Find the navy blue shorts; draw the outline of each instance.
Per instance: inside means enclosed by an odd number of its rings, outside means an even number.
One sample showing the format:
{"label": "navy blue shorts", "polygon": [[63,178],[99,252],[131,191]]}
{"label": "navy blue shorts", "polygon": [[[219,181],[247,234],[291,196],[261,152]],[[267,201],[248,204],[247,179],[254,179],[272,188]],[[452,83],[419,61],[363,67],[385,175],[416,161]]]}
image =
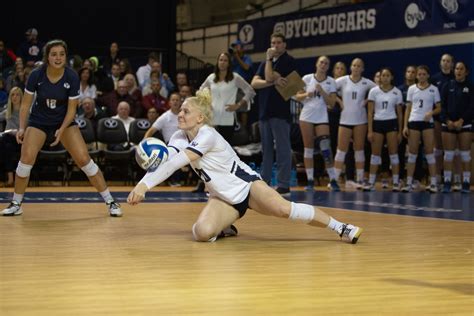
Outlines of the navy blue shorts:
{"label": "navy blue shorts", "polygon": [[374,120],[373,123],[373,132],[382,134],[386,134],[390,132],[398,132],[398,123],[397,119],[394,119],[390,120]]}
{"label": "navy blue shorts", "polygon": [[[39,124],[35,122],[29,121],[28,123],[28,127],[33,127],[38,129],[42,131],[46,134],[46,140],[44,144],[49,145],[55,141],[55,136],[56,130],[57,130],[61,127],[62,123],[61,124],[53,125],[49,125]],[[74,119],[68,127],[72,126],[77,125],[76,121]]]}
{"label": "navy blue shorts", "polygon": [[467,124],[463,125],[461,129],[459,130],[452,130],[448,129],[447,125],[444,122],[442,125],[442,132],[445,132],[454,134],[458,134],[466,132],[471,132],[473,124]]}
{"label": "navy blue shorts", "polygon": [[250,192],[249,193],[245,199],[241,202],[237,204],[231,206],[239,212],[239,217],[242,218],[245,214],[248,208],[249,208],[249,204]]}
{"label": "navy blue shorts", "polygon": [[434,124],[433,122],[417,121],[411,121],[413,122],[408,122],[408,128],[414,130],[420,131],[421,132],[424,130],[428,129],[432,129],[434,128]]}

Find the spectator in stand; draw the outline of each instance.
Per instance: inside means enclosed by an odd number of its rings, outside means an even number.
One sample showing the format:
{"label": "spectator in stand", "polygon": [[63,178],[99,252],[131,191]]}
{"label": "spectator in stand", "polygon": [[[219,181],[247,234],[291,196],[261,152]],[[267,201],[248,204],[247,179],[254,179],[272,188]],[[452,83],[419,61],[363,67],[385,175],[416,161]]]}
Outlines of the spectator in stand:
{"label": "spectator in stand", "polygon": [[118,104],[117,111],[117,115],[113,116],[112,117],[112,118],[117,119],[123,122],[128,136],[129,133],[130,127],[130,125],[135,119],[136,118],[130,116],[130,106],[126,101],[122,101]]}
{"label": "spectator in stand", "polygon": [[252,61],[249,55],[245,54],[242,44],[240,40],[236,40],[231,44],[231,48],[228,50],[231,55],[232,59],[232,71],[238,74],[248,82],[252,80],[253,73],[252,70]]}
{"label": "spectator in stand", "polygon": [[111,67],[110,75],[107,76],[113,81],[114,89],[116,89],[118,84],[119,80],[121,80],[120,67],[118,63],[114,63]]}
{"label": "spectator in stand", "polygon": [[105,57],[102,63],[103,67],[103,71],[104,70],[106,74],[111,74],[112,65],[114,64],[118,64],[119,63],[121,59],[119,47],[117,42],[112,42],[110,45],[109,51],[107,55]]}
{"label": "spectator in stand", "polygon": [[179,94],[181,98],[181,102],[184,102],[185,99],[189,97],[193,96],[193,92],[191,86],[189,85],[184,85],[180,87]]}
{"label": "spectator in stand", "polygon": [[112,79],[103,71],[102,67],[99,66],[99,60],[97,57],[93,56],[88,59],[89,60],[91,64],[93,75],[97,89],[97,95],[98,97],[106,95],[106,94],[115,90],[114,83]]}
{"label": "spectator in stand", "polygon": [[70,57],[69,64],[69,66],[77,72],[81,69],[83,64],[83,60],[81,56],[79,55],[73,55],[71,59]]}
{"label": "spectator in stand", "polygon": [[[6,89],[6,84],[5,80],[1,77],[0,78],[0,108],[7,103],[8,99],[8,93]],[[1,118],[1,114],[0,116]]]}
{"label": "spectator in stand", "polygon": [[117,89],[111,92],[102,97],[98,98],[97,102],[101,107],[105,109],[107,116],[112,116],[117,114],[117,107],[120,102],[125,101],[129,104],[130,108],[130,115],[135,116],[137,112],[139,117],[142,109],[140,105],[136,105],[134,100],[132,96],[128,92],[128,84],[123,80],[119,80]]}
{"label": "spectator in stand", "polygon": [[24,81],[25,83],[25,71],[24,67],[22,63],[15,64],[14,71],[14,72],[9,75],[6,80],[6,91],[10,91],[13,87],[20,87],[23,91],[25,87]]}
{"label": "spectator in stand", "polygon": [[441,96],[442,106],[441,116],[443,132],[442,133],[445,152],[444,155],[444,185],[443,192],[448,193],[451,191],[451,178],[453,167],[453,161],[457,144],[459,148],[462,166],[462,173],[463,177],[461,191],[463,193],[470,193],[471,165],[472,124],[474,116],[474,86],[467,78],[469,71],[465,63],[461,61],[456,63],[454,74],[456,78],[447,82],[443,87]]}
{"label": "spectator in stand", "polygon": [[80,94],[79,101],[87,97],[89,98],[96,99],[97,97],[97,89],[94,83],[91,70],[88,68],[81,68],[78,73],[80,81]]}
{"label": "spectator in stand", "polygon": [[178,72],[176,75],[176,91],[179,92],[180,88],[185,85],[189,85],[188,78],[187,79],[187,74],[184,72]]}
{"label": "spectator in stand", "polygon": [[166,89],[162,84],[161,80],[160,79],[160,72],[157,70],[152,70],[150,74],[150,80],[142,90],[143,97],[144,96],[154,93],[151,87],[151,82],[155,80],[159,80],[161,85],[160,94],[162,97],[167,98],[168,93]]}
{"label": "spectator in stand", "polygon": [[[123,79],[127,84],[128,88],[128,92],[129,94],[132,98],[136,108],[140,108],[140,110],[143,106],[142,105],[143,98],[142,93],[140,89],[137,84],[135,77],[133,74],[130,73],[125,75]],[[143,111],[140,115],[140,116],[136,115],[135,117],[141,117],[145,113],[147,112]]]}
{"label": "spectator in stand", "polygon": [[147,112],[147,118],[150,123],[151,124],[152,124],[157,120],[159,116],[158,111],[154,108],[149,108]]}
{"label": "spectator in stand", "polygon": [[41,61],[43,56],[42,52],[44,44],[38,40],[38,32],[36,28],[31,28],[26,31],[25,36],[26,34],[26,40],[20,44],[18,51],[18,56],[23,58],[23,60],[26,65],[33,66],[37,61]]}
{"label": "spectator in stand", "polygon": [[4,158],[0,160],[4,163],[4,169],[7,174],[7,186],[12,187],[14,183],[14,173],[20,157],[21,145],[16,142],[16,135],[19,128],[19,114],[23,93],[19,87],[13,87],[9,94],[6,110],[6,130],[0,137],[0,155]]}
{"label": "spectator in stand", "polygon": [[[132,67],[128,59],[126,58],[122,58],[119,63],[120,69],[120,74],[121,78],[123,78],[128,74],[133,74],[135,78],[135,76]],[[136,79],[135,80],[136,82]]]}
{"label": "spectator in stand", "polygon": [[151,85],[152,93],[143,97],[143,107],[146,111],[151,108],[155,108],[158,111],[159,115],[160,115],[165,112],[169,109],[168,101],[160,94],[161,86],[161,84],[159,80],[156,79],[151,82]]}
{"label": "spectator in stand", "polygon": [[139,86],[143,89],[149,81],[151,70],[152,72],[152,66],[153,62],[159,62],[159,57],[157,53],[155,52],[151,52],[148,56],[148,60],[147,64],[140,67],[137,71],[136,75],[138,82]]}
{"label": "spectator in stand", "polygon": [[86,118],[90,120],[94,129],[95,134],[97,131],[98,121],[102,118],[106,117],[104,112],[98,107],[97,107],[94,99],[89,97],[85,97],[80,101],[80,105],[78,109],[77,116],[77,117],[82,118]]}
{"label": "spectator in stand", "polygon": [[12,51],[6,48],[3,40],[0,40],[0,76],[6,77],[6,76],[15,63],[16,56],[15,55]]}
{"label": "spectator in stand", "polygon": [[[202,84],[200,89],[209,88],[212,96],[212,101],[213,119],[212,123],[215,128],[224,138],[228,142],[232,145],[232,137],[234,133],[234,127],[236,115],[236,111],[243,106],[252,103],[255,92],[251,86],[239,75],[231,70],[231,56],[226,52],[218,55],[214,73],[210,74]],[[242,91],[244,96],[237,102],[236,98],[238,91]]]}
{"label": "spectator in stand", "polygon": [[271,43],[271,47],[267,49],[266,56],[266,60],[260,64],[257,72],[252,81],[252,87],[258,91],[259,103],[259,125],[262,144],[262,149],[263,155],[261,173],[263,180],[270,184],[275,153],[276,154],[277,172],[277,192],[282,195],[290,196],[290,177],[292,160],[291,155],[290,122],[291,117],[290,108],[290,102],[285,100],[278,92],[276,87],[285,87],[288,83],[286,78],[291,72],[296,70],[296,63],[294,58],[287,53],[286,46],[286,40],[283,34],[279,33],[273,33],[270,38]]}

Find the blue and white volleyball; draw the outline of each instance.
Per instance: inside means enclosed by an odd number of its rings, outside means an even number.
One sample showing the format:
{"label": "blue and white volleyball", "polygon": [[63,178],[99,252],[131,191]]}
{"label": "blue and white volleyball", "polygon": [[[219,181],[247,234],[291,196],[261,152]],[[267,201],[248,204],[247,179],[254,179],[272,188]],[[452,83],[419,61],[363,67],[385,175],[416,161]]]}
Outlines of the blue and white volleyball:
{"label": "blue and white volleyball", "polygon": [[141,168],[148,171],[153,171],[157,169],[159,165],[167,160],[168,156],[168,149],[165,143],[159,139],[151,137],[144,139],[136,146],[135,152],[135,157],[136,161]]}

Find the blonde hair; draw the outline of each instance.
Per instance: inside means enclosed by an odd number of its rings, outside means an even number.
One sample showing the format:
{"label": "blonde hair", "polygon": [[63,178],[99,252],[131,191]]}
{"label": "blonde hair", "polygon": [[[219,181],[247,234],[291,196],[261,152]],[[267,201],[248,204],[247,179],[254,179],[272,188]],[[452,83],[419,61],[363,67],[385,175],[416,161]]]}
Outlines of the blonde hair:
{"label": "blonde hair", "polygon": [[185,102],[192,103],[193,108],[194,107],[203,115],[204,119],[204,124],[212,125],[213,115],[212,103],[212,99],[210,91],[208,88],[205,88],[196,92],[196,96],[187,98]]}
{"label": "blonde hair", "polygon": [[20,105],[23,98],[23,92],[21,88],[17,87],[13,87],[10,91],[6,107],[7,108],[6,115],[7,116],[5,116],[7,120],[11,118],[13,111],[12,94],[15,92],[19,92],[20,96]]}

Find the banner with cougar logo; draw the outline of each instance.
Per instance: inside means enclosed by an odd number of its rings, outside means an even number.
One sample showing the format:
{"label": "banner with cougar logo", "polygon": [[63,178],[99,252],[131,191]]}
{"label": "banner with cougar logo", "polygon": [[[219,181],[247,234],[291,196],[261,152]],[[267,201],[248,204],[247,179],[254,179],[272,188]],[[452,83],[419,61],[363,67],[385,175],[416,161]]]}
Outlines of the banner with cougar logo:
{"label": "banner with cougar logo", "polygon": [[242,42],[245,50],[256,52],[263,52],[269,47],[270,35],[275,32],[280,32],[285,35],[289,49],[357,42],[411,36],[418,36],[468,30],[474,30],[474,0],[388,0],[382,2],[358,4],[333,8],[300,12],[291,14],[244,21],[239,23],[238,39]]}

